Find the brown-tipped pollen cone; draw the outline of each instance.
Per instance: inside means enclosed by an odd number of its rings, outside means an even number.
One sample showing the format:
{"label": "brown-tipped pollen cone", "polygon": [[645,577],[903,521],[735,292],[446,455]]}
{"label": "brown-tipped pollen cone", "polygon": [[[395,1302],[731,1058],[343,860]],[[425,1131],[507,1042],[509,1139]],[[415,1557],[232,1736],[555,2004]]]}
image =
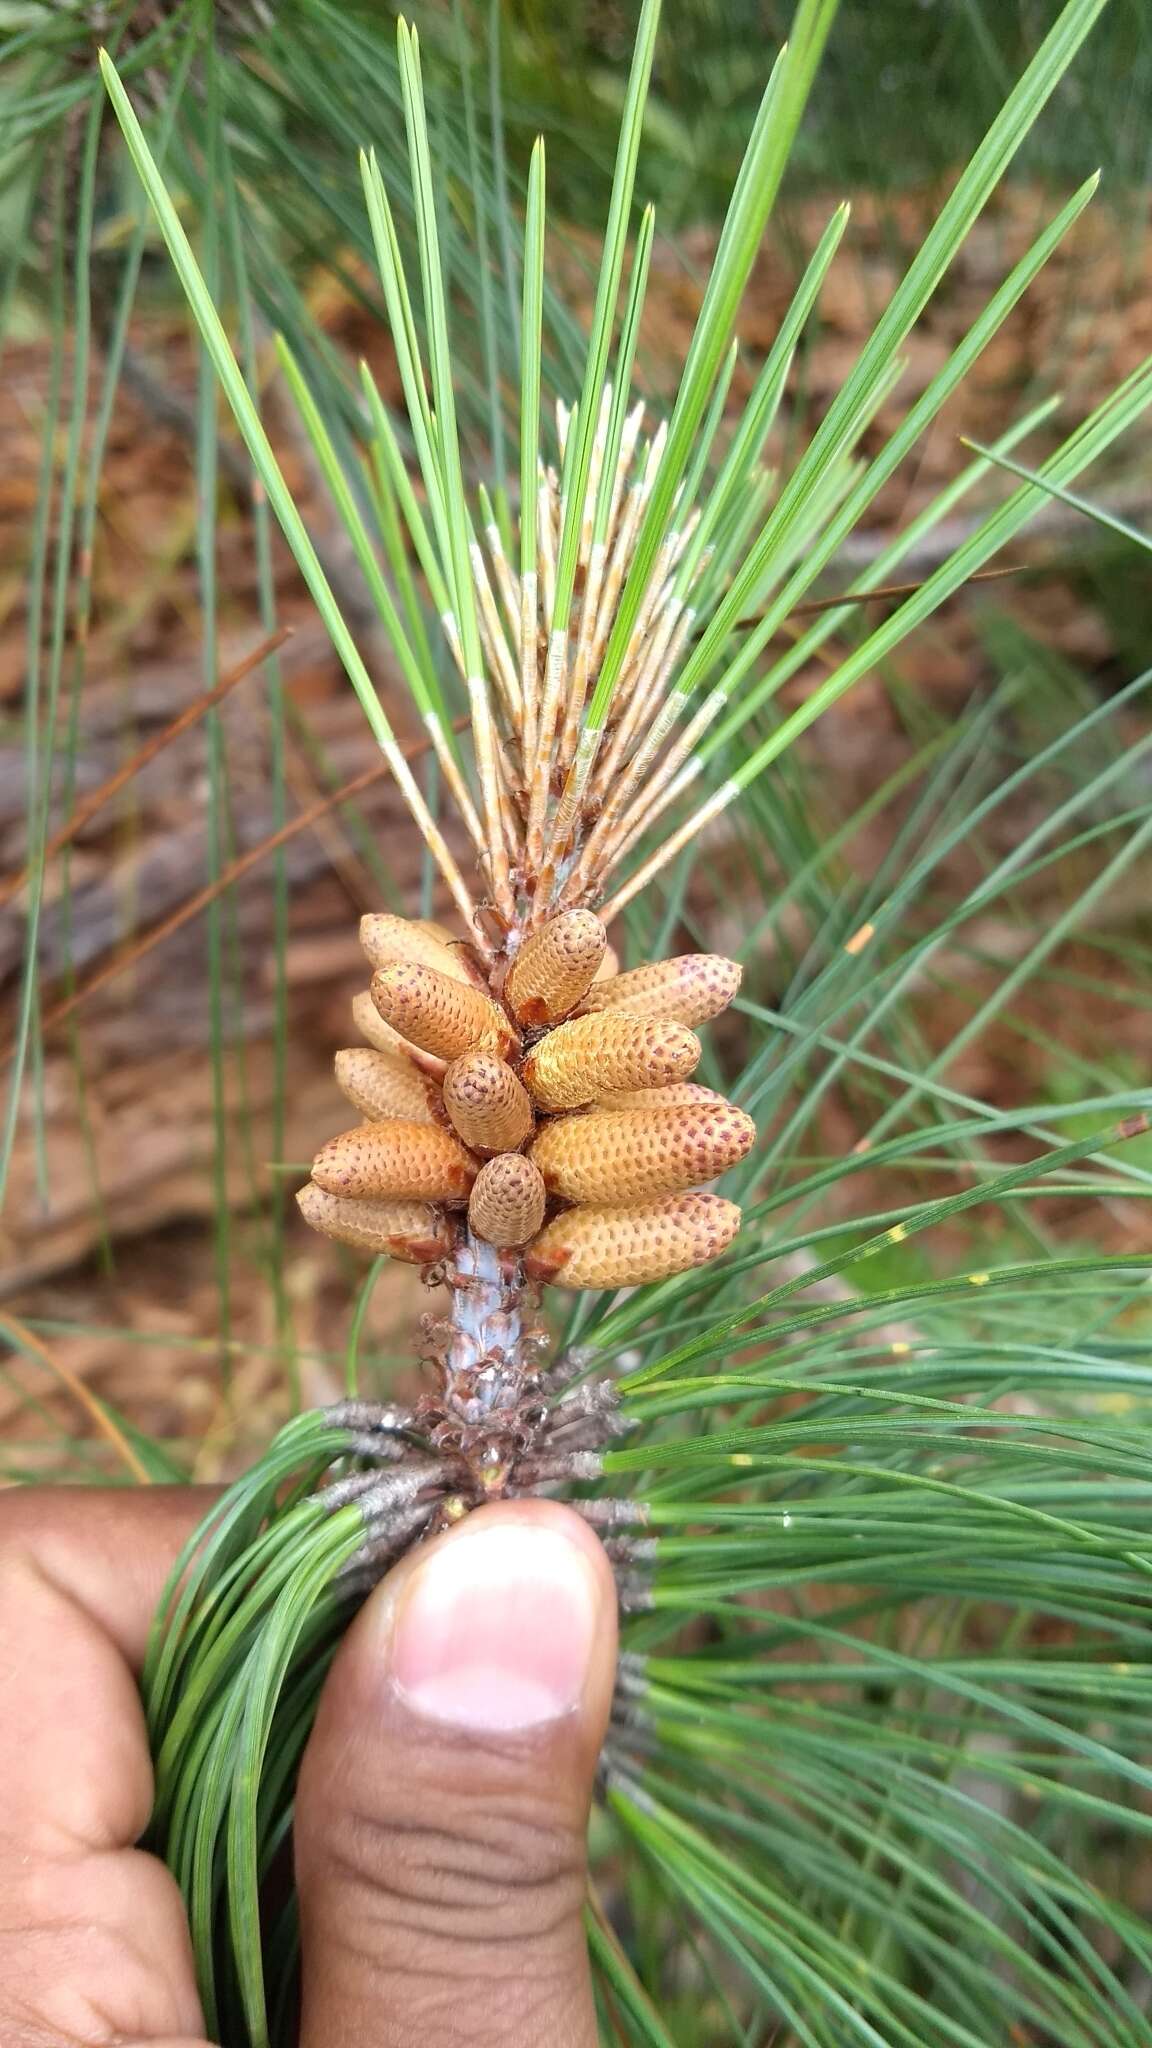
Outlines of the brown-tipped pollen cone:
{"label": "brown-tipped pollen cone", "polygon": [[366,989],[354,996],[351,1007],[353,1022],[358,1033],[370,1048],[389,1054],[415,1066],[437,1082],[442,1077],[447,1062],[415,1045],[385,1021],[376,1008],[370,990]]}
{"label": "brown-tipped pollen cone", "polygon": [[510,1066],[493,1052],[481,1050],[463,1054],[449,1065],[443,1080],[443,1105],[454,1128],[467,1147],[485,1154],[515,1152],[529,1138],[534,1126],[533,1108],[526,1091]]}
{"label": "brown-tipped pollen cone", "polygon": [[511,964],[504,986],[504,999],[517,1025],[527,1028],[551,1025],[563,1019],[587,996],[606,954],[607,936],[599,919],[589,910],[575,909],[557,915],[526,940]]}
{"label": "brown-tipped pollen cone", "polygon": [[518,1247],[527,1244],[539,1231],[544,1219],[547,1193],[543,1177],[531,1160],[518,1153],[505,1153],[489,1160],[481,1169],[471,1191],[468,1210],[469,1225],[477,1236],[498,1247]]}

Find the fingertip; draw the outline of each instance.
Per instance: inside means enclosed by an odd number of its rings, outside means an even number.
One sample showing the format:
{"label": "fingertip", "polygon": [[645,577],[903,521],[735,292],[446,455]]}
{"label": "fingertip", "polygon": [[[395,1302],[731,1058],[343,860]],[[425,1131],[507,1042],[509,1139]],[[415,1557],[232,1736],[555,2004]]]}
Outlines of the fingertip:
{"label": "fingertip", "polygon": [[357,1626],[361,1653],[372,1661],[375,1682],[409,1713],[439,1726],[479,1736],[516,1737],[579,1714],[594,1730],[598,1745],[607,1717],[616,1668],[616,1592],[612,1568],[600,1541],[576,1511],[555,1501],[496,1502],[478,1510],[409,1556],[373,1596]]}

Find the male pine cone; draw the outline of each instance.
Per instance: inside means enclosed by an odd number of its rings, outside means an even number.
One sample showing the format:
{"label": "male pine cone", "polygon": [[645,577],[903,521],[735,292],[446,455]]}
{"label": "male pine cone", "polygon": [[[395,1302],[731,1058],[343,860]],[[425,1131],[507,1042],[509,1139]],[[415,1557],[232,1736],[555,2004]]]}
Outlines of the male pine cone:
{"label": "male pine cone", "polygon": [[723,1011],[740,986],[740,966],[717,955],[691,954],[617,974],[600,920],[589,910],[562,911],[524,940],[505,973],[489,982],[470,949],[439,924],[374,914],[361,920],[361,941],[374,971],[369,994],[357,998],[353,1015],[367,1044],[336,1054],[336,1082],[365,1121],[326,1143],[298,1200],[308,1223],[333,1239],[415,1263],[432,1264],[448,1256],[463,1232],[519,1256],[530,1281],[602,1290],[657,1280],[708,1262],[727,1249],[741,1224],[738,1206],[699,1189],[747,1156],[756,1131],[750,1116],[690,1079],[702,1050],[693,1028]]}

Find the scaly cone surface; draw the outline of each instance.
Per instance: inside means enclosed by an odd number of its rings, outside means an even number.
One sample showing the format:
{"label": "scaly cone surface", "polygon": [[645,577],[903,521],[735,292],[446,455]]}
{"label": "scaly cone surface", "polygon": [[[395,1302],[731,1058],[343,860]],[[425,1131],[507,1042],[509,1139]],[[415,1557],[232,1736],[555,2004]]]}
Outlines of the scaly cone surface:
{"label": "scaly cone surface", "polygon": [[[531,1317],[541,1286],[608,1289],[656,1280],[713,1259],[729,1246],[741,1222],[738,1206],[700,1189],[746,1156],[756,1133],[751,1117],[690,1080],[701,1046],[683,1018],[700,1024],[726,1006],[739,985],[740,968],[715,956],[694,955],[603,978],[607,934],[593,911],[559,910],[485,974],[478,955],[443,929],[392,917],[364,919],[362,937],[373,975],[369,1000],[390,1033],[386,1047],[347,1048],[336,1057],[336,1081],[364,1121],[330,1140],[318,1154],[299,1206],[312,1227],[346,1244],[414,1263],[450,1287],[451,1315],[425,1323],[438,1384],[409,1417],[412,1432],[439,1455],[427,1485],[429,1522],[499,1493],[527,1491],[560,1477],[589,1476],[614,1420],[610,1389],[575,1415],[549,1403],[536,1352],[545,1339]],[[439,1079],[427,1071],[427,1055],[450,1055]]]}

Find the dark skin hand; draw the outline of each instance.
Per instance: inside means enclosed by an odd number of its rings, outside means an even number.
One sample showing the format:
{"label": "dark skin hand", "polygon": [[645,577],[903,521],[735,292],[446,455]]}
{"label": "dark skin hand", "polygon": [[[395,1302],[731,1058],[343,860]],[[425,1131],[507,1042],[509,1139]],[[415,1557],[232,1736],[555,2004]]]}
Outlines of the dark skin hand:
{"label": "dark skin hand", "polygon": [[[596,2031],[581,1918],[587,1810],[614,1682],[616,1627],[612,1573],[598,1541],[572,1511],[546,1501],[490,1506],[407,1557],[370,1599],[351,1629],[326,1685],[298,1788],[296,1847],[304,1952],[303,2048],[596,2048]],[[136,1682],[152,1612],[170,1565],[211,1501],[203,1491],[19,1491],[0,1496],[0,2042],[17,2048],[206,2048],[187,1928],[174,1879],[136,1844],[149,1817],[152,1776]]]}

